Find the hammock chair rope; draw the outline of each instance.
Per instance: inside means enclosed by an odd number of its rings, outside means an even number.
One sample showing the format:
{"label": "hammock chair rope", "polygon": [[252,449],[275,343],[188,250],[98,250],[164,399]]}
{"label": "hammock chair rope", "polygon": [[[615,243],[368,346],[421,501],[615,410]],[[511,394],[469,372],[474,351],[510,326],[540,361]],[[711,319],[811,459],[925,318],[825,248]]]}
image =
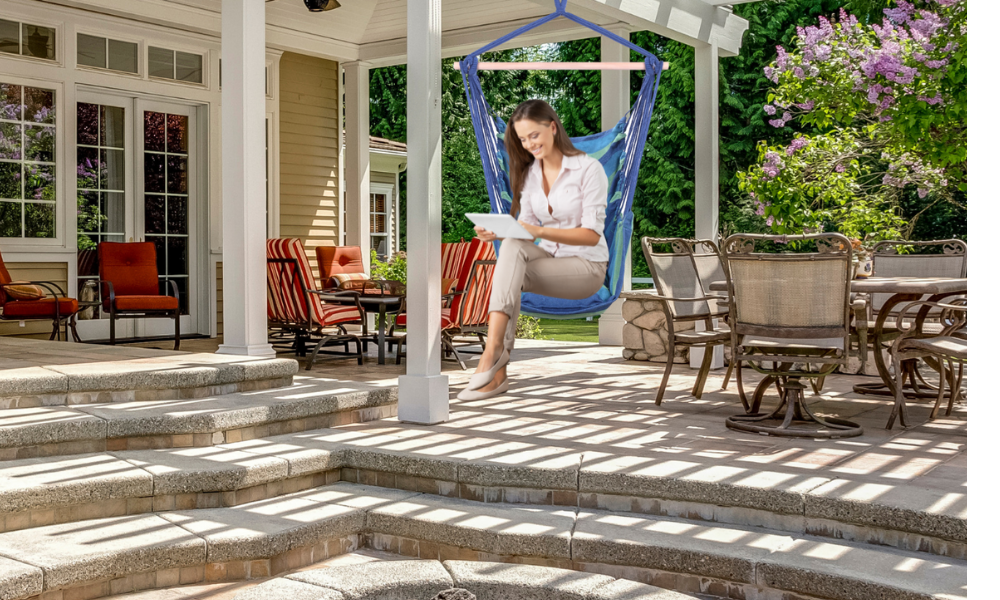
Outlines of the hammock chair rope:
{"label": "hammock chair rope", "polygon": [[631,49],[644,57],[645,75],[637,99],[627,114],[610,130],[592,135],[572,139],[575,146],[601,162],[609,181],[608,206],[604,233],[609,249],[608,273],[603,288],[591,297],[581,300],[566,300],[524,293],[522,297],[522,314],[560,318],[574,318],[599,314],[617,299],[622,289],[625,264],[631,238],[633,219],[631,208],[637,182],[640,164],[663,65],[658,57],[623,38],[566,10],[567,0],[555,0],[556,11],[522,27],[469,54],[460,64],[474,129],[483,164],[492,213],[509,213],[512,196],[508,170],[508,156],[502,140],[507,126],[505,120],[496,115],[486,100],[478,74],[478,62],[481,55],[528,31],[560,17],[569,19]]}

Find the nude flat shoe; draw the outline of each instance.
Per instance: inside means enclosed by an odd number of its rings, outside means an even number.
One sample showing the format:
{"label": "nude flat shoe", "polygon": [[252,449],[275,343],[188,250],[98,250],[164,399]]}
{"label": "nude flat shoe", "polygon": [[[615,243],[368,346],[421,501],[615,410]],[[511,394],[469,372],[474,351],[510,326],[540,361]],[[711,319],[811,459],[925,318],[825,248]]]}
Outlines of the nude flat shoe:
{"label": "nude flat shoe", "polygon": [[467,401],[484,400],[503,393],[509,389],[509,378],[505,378],[499,386],[493,390],[482,392],[471,390],[467,388],[458,393],[457,399]]}
{"label": "nude flat shoe", "polygon": [[466,388],[468,391],[476,390],[489,384],[495,377],[498,371],[508,363],[510,355],[505,348],[504,350],[489,370],[479,373],[473,374]]}

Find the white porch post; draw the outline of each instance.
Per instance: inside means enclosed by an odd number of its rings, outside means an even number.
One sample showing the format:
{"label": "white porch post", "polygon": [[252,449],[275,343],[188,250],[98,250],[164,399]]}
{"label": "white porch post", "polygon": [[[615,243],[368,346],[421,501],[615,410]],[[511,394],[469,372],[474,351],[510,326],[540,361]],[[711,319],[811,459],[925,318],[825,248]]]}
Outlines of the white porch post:
{"label": "white porch post", "polygon": [[346,111],[344,173],[347,245],[360,246],[365,267],[365,271],[369,273],[370,263],[370,177],[369,134],[370,107],[369,102],[369,81],[370,63],[357,61],[344,63],[345,79]]}
{"label": "white porch post", "polygon": [[220,345],[217,353],[274,357],[274,352],[267,340],[266,302],[266,266],[265,113],[265,6],[264,1],[222,0],[222,132],[222,206],[224,317],[224,344]]}
{"label": "white porch post", "polygon": [[[612,128],[630,108],[629,71],[601,71],[602,131]],[[621,312],[623,301],[620,297],[599,317],[599,344],[604,345],[622,346],[622,330],[625,323]],[[601,37],[601,62],[630,62],[630,52],[628,48],[609,38]],[[631,290],[631,245],[624,266],[624,275],[623,290]],[[614,33],[627,39],[629,34],[628,28],[608,28]]]}
{"label": "white porch post", "polygon": [[407,138],[408,168],[407,243],[407,374],[399,377],[398,419],[402,421],[429,424],[444,422],[448,419],[449,407],[448,377],[440,373],[441,251],[441,159],[442,145],[441,120],[441,0],[407,0]]}
{"label": "white porch post", "polygon": [[695,47],[695,234],[698,239],[717,240],[719,225],[719,61],[718,47],[713,45]]}

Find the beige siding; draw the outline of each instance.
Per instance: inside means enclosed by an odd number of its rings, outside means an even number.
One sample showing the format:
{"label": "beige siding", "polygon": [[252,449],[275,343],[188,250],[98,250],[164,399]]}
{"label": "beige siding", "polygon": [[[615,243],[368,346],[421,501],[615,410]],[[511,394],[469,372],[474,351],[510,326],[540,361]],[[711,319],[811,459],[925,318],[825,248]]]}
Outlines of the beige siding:
{"label": "beige siding", "polygon": [[[55,283],[68,293],[67,283],[68,275],[66,263],[5,263],[14,281],[22,280],[49,281]],[[51,321],[26,321],[24,327],[20,327],[18,322],[0,321],[0,335],[6,336],[29,337],[47,339],[51,332]]]}
{"label": "beige siding", "polygon": [[339,200],[338,161],[341,136],[339,114],[338,83],[339,65],[335,62],[286,52],[280,60],[280,237],[300,237],[315,270],[315,247],[322,245],[335,245],[339,237]]}

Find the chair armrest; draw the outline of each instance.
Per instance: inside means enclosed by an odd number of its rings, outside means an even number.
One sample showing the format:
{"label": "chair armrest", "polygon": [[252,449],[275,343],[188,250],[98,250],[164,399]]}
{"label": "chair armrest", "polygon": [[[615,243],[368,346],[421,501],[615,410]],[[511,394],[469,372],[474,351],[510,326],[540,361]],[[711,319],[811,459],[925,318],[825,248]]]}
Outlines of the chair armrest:
{"label": "chair armrest", "polygon": [[114,308],[115,302],[115,293],[114,289],[113,282],[97,278],[99,290],[105,283],[108,287],[108,299],[110,308]]}
{"label": "chair armrest", "polygon": [[0,284],[0,288],[16,285],[35,285],[43,287],[54,298],[63,297],[67,297],[66,293],[59,285],[54,282],[48,281],[29,281],[24,282],[5,284]]}
{"label": "chair armrest", "polygon": [[[968,309],[967,305],[951,304],[933,301],[915,301],[907,304],[900,310],[896,318],[896,328],[900,331],[905,331],[899,338],[912,337],[920,332],[916,325],[908,330],[904,330],[904,321],[909,311],[914,307],[920,307],[920,313],[916,316],[919,318],[932,308],[938,308],[942,309],[942,321],[946,318],[948,314],[962,313],[956,315],[956,323],[951,328],[957,328],[966,322],[966,314]],[[964,299],[958,301],[965,302]]]}
{"label": "chair armrest", "polygon": [[[173,291],[173,297],[179,299],[179,290],[175,280],[169,279],[167,281],[170,285]],[[168,296],[171,294],[167,294]]]}

